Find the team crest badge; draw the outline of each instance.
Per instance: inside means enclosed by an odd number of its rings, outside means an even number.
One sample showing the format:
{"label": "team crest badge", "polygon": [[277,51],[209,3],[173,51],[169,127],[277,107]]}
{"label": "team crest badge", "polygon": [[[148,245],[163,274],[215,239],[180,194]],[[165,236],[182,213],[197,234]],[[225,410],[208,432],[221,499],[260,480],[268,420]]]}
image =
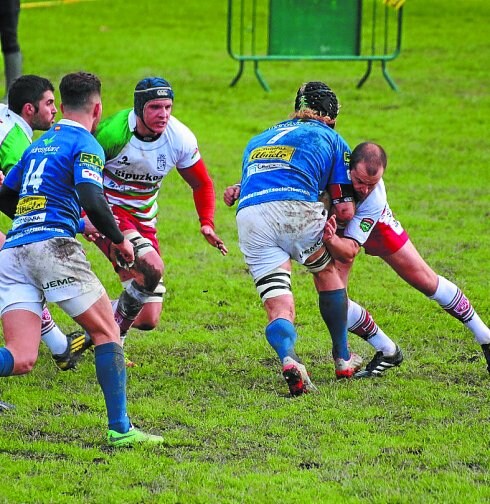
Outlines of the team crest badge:
{"label": "team crest badge", "polygon": [[166,158],[165,154],[159,154],[157,160],[157,170],[160,171],[160,172],[165,170],[166,166]]}
{"label": "team crest badge", "polygon": [[366,233],[367,232],[371,229],[374,223],[374,220],[370,218],[363,218],[361,222],[360,223],[360,227],[362,231]]}

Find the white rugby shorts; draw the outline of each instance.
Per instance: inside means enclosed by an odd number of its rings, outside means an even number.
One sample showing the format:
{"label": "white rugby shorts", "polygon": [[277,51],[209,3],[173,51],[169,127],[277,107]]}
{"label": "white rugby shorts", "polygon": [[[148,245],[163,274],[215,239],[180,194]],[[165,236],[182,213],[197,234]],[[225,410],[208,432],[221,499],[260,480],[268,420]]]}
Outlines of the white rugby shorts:
{"label": "white rugby shorts", "polygon": [[84,312],[104,294],[105,290],[100,281],[92,271],[80,242],[73,238],[54,238],[47,240],[7,249],[0,250],[0,314],[18,305],[33,306],[32,312],[41,313],[35,305],[42,305],[45,301],[58,303],[63,310],[70,316],[75,317]]}
{"label": "white rugby shorts", "polygon": [[247,265],[254,280],[264,276],[289,260],[293,259],[303,265],[310,256],[322,247],[322,238],[327,216],[322,202],[289,201],[275,201],[243,208],[237,214],[236,218],[238,229],[239,245]]}

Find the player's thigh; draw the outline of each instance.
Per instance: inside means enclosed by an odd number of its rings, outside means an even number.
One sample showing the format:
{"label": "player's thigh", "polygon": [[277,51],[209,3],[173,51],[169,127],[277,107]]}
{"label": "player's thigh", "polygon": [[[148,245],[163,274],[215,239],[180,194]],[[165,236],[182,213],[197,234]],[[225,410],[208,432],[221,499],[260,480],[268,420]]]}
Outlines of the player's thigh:
{"label": "player's thigh", "polygon": [[264,205],[246,207],[240,210],[236,217],[240,250],[252,276],[255,281],[289,261],[290,257],[289,253],[279,246],[278,228],[274,219],[273,213],[270,213],[271,205]]}
{"label": "player's thigh", "polygon": [[420,255],[409,239],[398,251],[388,256],[381,257],[399,276],[409,284],[421,292],[430,296],[436,291],[438,283],[438,279],[437,275],[430,267]]}
{"label": "player's thigh", "polygon": [[82,313],[73,319],[87,331],[95,345],[113,342],[120,343],[119,329],[115,321],[110,300],[105,292],[103,295]]}

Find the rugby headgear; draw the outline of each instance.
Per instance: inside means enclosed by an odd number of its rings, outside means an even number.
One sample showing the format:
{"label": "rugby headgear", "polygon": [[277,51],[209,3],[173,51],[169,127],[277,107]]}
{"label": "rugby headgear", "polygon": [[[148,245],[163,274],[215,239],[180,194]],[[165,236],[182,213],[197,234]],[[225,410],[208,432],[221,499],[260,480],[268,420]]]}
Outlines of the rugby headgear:
{"label": "rugby headgear", "polygon": [[321,116],[329,116],[332,120],[336,118],[339,112],[339,106],[337,98],[335,94],[327,85],[322,82],[317,81],[313,81],[304,84],[298,89],[295,101],[295,110],[299,111],[306,108],[312,109]]}
{"label": "rugby headgear", "polygon": [[174,99],[174,95],[173,90],[169,82],[163,78],[159,77],[149,77],[138,82],[135,88],[134,95],[134,110],[136,115],[142,119],[143,119],[143,113],[146,102],[157,99]]}

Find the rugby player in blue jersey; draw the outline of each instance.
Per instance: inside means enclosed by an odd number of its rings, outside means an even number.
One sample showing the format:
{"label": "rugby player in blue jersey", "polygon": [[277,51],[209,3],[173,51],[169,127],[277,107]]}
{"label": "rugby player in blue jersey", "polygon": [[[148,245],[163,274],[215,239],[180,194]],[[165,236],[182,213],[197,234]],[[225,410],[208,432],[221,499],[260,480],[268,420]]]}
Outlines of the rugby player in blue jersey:
{"label": "rugby player in blue jersey", "polygon": [[114,320],[110,301],[104,288],[91,269],[80,243],[74,237],[81,227],[80,215],[82,207],[97,229],[112,241],[118,254],[130,264],[134,259],[133,246],[121,233],[104,197],[101,174],[104,163],[104,152],[92,134],[100,120],[102,112],[100,80],[93,74],[79,72],[65,75],[60,84],[62,120],[57,123],[27,149],[19,162],[9,172],[0,189],[0,210],[14,220],[0,254],[0,312],[6,346],[0,349],[0,377],[28,373],[33,367],[37,359],[41,335],[41,315],[44,301],[54,302],[87,331],[94,342],[96,374],[104,396],[108,415],[108,443],[114,447],[138,442],[161,442],[164,438],[150,435],[132,427],[126,411],[126,368],[117,325]]}
{"label": "rugby player in blue jersey", "polygon": [[315,389],[294,347],[297,337],[294,324],[295,308],[291,287],[291,273],[292,259],[303,265],[312,273],[319,298],[320,311],[331,335],[335,371],[338,378],[350,377],[361,367],[362,361],[358,355],[350,352],[347,343],[347,296],[345,286],[322,240],[323,232],[327,219],[323,203],[318,201],[321,191],[328,190],[334,204],[335,214],[332,218],[346,223],[354,214],[353,192],[348,172],[350,150],[346,142],[334,129],[339,109],[336,94],[323,82],[308,82],[300,87],[295,98],[295,112],[291,119],[275,125],[250,140],[243,155],[241,184],[225,189],[224,202],[230,206],[238,199],[237,220],[240,247],[266,311],[269,322],[265,330],[267,340],[277,353],[282,365],[284,377],[293,396],[300,395]]}
{"label": "rugby player in blue jersey", "polygon": [[[26,148],[31,144],[34,130],[46,131],[54,124],[57,111],[55,104],[54,86],[48,79],[35,75],[23,75],[15,80],[10,87],[8,93],[8,106],[0,103],[0,184],[3,176],[18,162]],[[42,313],[42,322],[41,331],[42,341],[47,344],[58,367],[62,370],[74,369],[83,352],[92,345],[90,339],[83,331],[75,331],[65,336],[55,323],[46,305]],[[0,232],[0,249],[4,242],[6,236]]]}

